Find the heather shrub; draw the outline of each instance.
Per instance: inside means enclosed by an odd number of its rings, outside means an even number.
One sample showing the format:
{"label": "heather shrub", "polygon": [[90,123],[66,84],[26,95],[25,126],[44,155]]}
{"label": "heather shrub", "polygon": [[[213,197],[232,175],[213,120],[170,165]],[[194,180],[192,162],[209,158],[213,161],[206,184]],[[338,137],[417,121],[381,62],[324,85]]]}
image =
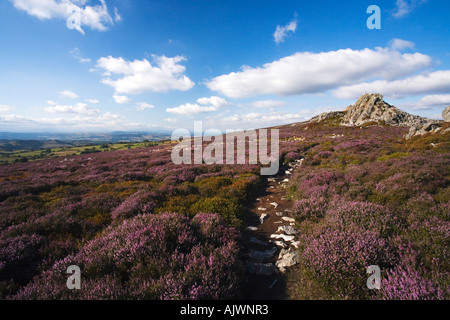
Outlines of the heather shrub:
{"label": "heather shrub", "polygon": [[404,268],[400,266],[390,270],[388,270],[386,276],[381,281],[381,288],[377,296],[378,299],[387,300],[424,300],[445,299],[441,289],[434,284],[433,282],[422,277],[417,270],[410,268]]}
{"label": "heather shrub", "polygon": [[137,192],[129,197],[116,208],[112,211],[111,215],[113,220],[126,219],[140,214],[151,213],[157,206],[157,200],[158,196],[156,193],[142,190]]}
{"label": "heather shrub", "polygon": [[37,264],[41,259],[40,248],[44,246],[46,240],[41,236],[34,234],[30,235],[22,235],[0,240],[0,281],[8,281],[13,278],[17,284],[23,284],[30,280],[34,275],[36,270]]}
{"label": "heather shrub", "polygon": [[303,157],[300,153],[296,152],[288,152],[284,157],[284,162],[285,164],[293,162],[297,160],[299,160],[303,158]]}
{"label": "heather shrub", "polygon": [[313,196],[309,198],[299,200],[294,203],[292,208],[294,217],[300,221],[305,219],[309,219],[316,220],[324,217],[328,206],[327,202],[324,197]]}
{"label": "heather shrub", "polygon": [[231,185],[233,182],[231,178],[227,177],[209,177],[211,178],[206,178],[198,182],[197,183],[198,189],[201,195],[207,197],[211,197],[215,195],[224,187]]}
{"label": "heather shrub", "polygon": [[227,223],[235,227],[239,227],[242,223],[243,213],[243,207],[233,199],[229,199],[218,197],[214,197],[210,198],[204,198],[199,201],[192,206],[192,211],[195,213],[205,212],[206,213],[219,213]]}
{"label": "heather shrub", "polygon": [[[192,221],[177,214],[163,214],[159,215],[140,215],[124,221],[116,227],[109,227],[100,235],[83,246],[77,254],[71,255],[58,262],[18,292],[12,299],[226,299],[237,296],[241,267],[238,257],[237,234],[236,230],[226,226],[221,216],[201,214]],[[65,287],[67,276],[64,271],[71,264],[77,264],[82,270],[82,289],[73,291],[69,290]],[[218,231],[214,236],[212,230]]]}
{"label": "heather shrub", "polygon": [[377,204],[366,202],[346,201],[340,198],[337,198],[331,203],[327,212],[328,215],[333,224],[342,228],[350,227],[353,225],[364,230],[369,230],[386,239],[400,232],[404,227],[405,222],[390,212],[388,208]]}
{"label": "heather shrub", "polygon": [[311,276],[324,286],[329,292],[338,297],[346,299],[351,298],[369,298],[371,294],[367,288],[366,284],[367,276],[366,271],[368,266],[373,265],[377,265],[384,269],[391,265],[394,260],[394,257],[386,240],[379,237],[375,232],[367,230],[363,230],[356,227],[340,228],[336,229],[334,228],[326,227],[312,235],[303,236],[302,262],[309,272]]}

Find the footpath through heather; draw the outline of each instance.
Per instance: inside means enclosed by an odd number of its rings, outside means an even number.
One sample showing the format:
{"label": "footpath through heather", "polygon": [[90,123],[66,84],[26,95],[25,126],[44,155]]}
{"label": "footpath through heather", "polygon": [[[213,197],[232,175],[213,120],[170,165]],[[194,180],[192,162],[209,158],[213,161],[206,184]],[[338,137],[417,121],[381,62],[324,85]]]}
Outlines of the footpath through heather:
{"label": "footpath through heather", "polygon": [[291,214],[292,202],[286,198],[286,186],[293,171],[302,164],[302,160],[299,160],[280,170],[279,175],[267,178],[257,195],[256,201],[251,202],[247,207],[245,223],[245,230],[242,238],[246,271],[246,281],[243,299],[254,300],[269,300],[286,299],[286,286],[284,274],[289,268],[298,264],[300,259],[298,251],[298,232],[295,228],[295,222]]}

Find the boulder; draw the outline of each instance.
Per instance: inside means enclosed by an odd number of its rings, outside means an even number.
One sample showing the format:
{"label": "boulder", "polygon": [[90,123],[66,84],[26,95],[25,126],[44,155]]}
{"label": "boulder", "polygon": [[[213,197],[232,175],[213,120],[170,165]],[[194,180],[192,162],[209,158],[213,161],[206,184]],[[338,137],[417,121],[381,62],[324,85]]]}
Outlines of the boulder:
{"label": "boulder", "polygon": [[450,106],[449,106],[443,111],[442,116],[445,122],[450,122]]}

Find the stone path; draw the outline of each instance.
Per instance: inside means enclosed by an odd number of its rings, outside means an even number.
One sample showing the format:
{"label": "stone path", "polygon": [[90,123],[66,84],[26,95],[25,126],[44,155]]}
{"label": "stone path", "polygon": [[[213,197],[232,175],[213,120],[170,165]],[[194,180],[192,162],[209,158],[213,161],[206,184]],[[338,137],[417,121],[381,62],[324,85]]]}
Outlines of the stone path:
{"label": "stone path", "polygon": [[282,175],[266,178],[267,182],[255,202],[249,205],[246,221],[246,226],[243,236],[244,257],[247,274],[247,281],[244,299],[255,299],[262,300],[283,299],[284,287],[282,274],[290,267],[299,262],[298,245],[298,232],[295,228],[295,221],[291,216],[291,210],[292,202],[285,198],[285,188],[293,171],[302,164],[302,160],[293,163],[284,170],[280,170]]}

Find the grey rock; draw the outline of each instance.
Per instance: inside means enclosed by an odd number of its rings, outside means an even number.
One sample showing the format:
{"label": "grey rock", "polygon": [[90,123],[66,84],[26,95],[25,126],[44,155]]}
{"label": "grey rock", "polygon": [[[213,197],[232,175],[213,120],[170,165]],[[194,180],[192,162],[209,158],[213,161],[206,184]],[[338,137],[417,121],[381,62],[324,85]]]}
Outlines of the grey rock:
{"label": "grey rock", "polygon": [[251,249],[249,254],[250,258],[257,260],[264,260],[271,259],[274,255],[276,253],[277,249],[275,246],[274,248],[267,250],[263,251],[255,250]]}
{"label": "grey rock", "polygon": [[294,223],[295,221],[295,219],[294,218],[286,217],[282,217],[281,219],[286,222]]}
{"label": "grey rock", "polygon": [[294,248],[290,247],[289,249],[282,249],[277,260],[276,265],[280,270],[284,270],[282,268],[290,267],[299,263],[300,261],[300,255],[298,251]]}
{"label": "grey rock", "polygon": [[282,241],[277,240],[279,241],[274,241],[274,244],[279,247],[284,248],[285,248],[288,246]]}
{"label": "grey rock", "polygon": [[258,228],[253,226],[250,226],[246,227],[246,230],[251,231],[257,231],[258,229]]}
{"label": "grey rock", "polygon": [[245,265],[247,270],[250,274],[263,275],[269,276],[275,273],[277,273],[277,270],[273,263],[269,263],[265,264],[261,263],[249,262]]}
{"label": "grey rock", "polygon": [[250,240],[250,242],[254,243],[259,245],[268,246],[269,244],[262,241],[254,237],[251,237]]}
{"label": "grey rock", "polygon": [[277,204],[279,203],[273,202],[269,204],[273,206],[274,206],[275,210],[279,205]]}
{"label": "grey rock", "polygon": [[282,226],[280,227],[279,227],[277,231],[279,231],[283,232],[288,235],[293,235],[298,234],[298,231],[294,228],[291,226]]}
{"label": "grey rock", "polygon": [[450,106],[449,106],[442,112],[442,116],[445,122],[450,122]]}
{"label": "grey rock", "polygon": [[270,238],[275,239],[282,239],[287,242],[292,241],[296,238],[295,237],[290,235],[278,234],[272,234],[270,237]]}
{"label": "grey rock", "polygon": [[260,223],[262,224],[264,221],[268,216],[268,214],[263,213],[259,218]]}

